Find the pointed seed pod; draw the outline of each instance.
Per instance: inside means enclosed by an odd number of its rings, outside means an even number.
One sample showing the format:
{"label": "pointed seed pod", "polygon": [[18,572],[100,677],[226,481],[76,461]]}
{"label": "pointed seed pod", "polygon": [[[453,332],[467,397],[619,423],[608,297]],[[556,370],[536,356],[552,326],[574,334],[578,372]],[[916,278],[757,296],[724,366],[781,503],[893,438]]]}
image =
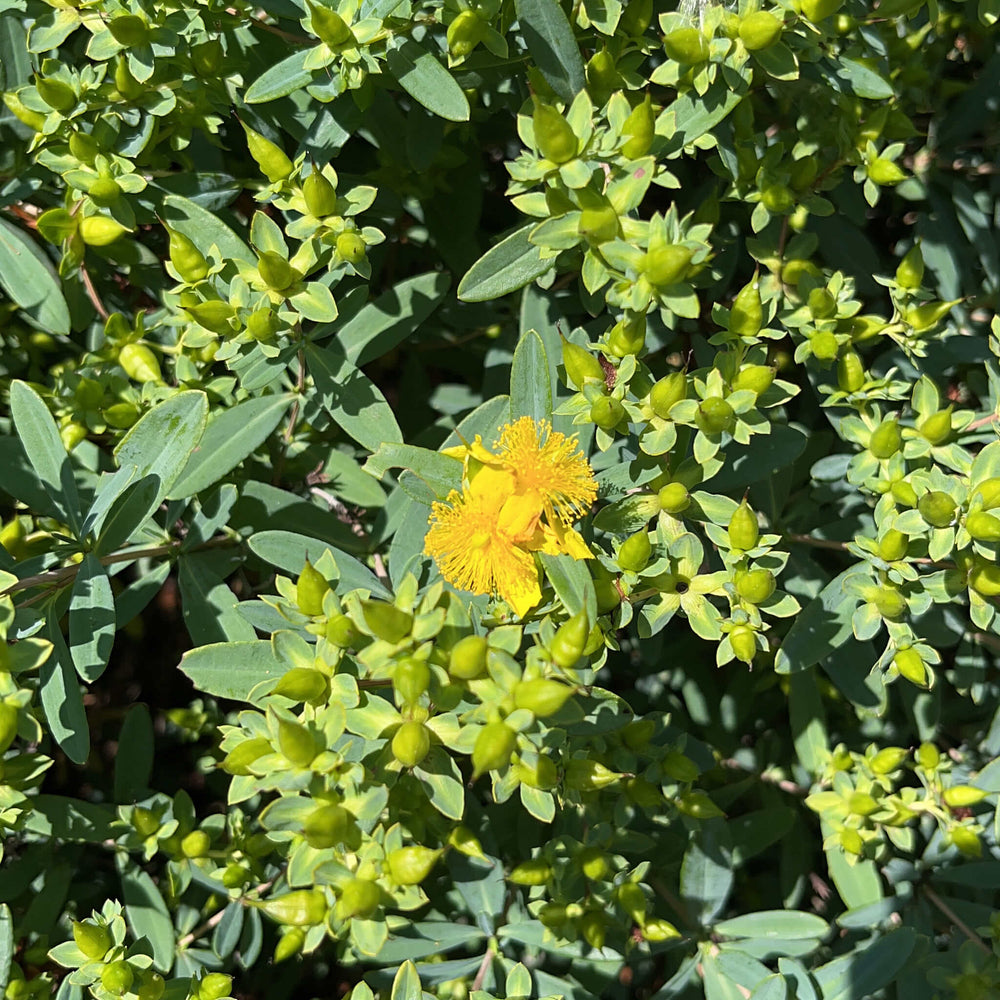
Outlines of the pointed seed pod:
{"label": "pointed seed pod", "polygon": [[556,164],[562,164],[576,158],[579,150],[579,141],[572,128],[563,116],[554,108],[535,97],[533,119],[535,143],[542,157]]}

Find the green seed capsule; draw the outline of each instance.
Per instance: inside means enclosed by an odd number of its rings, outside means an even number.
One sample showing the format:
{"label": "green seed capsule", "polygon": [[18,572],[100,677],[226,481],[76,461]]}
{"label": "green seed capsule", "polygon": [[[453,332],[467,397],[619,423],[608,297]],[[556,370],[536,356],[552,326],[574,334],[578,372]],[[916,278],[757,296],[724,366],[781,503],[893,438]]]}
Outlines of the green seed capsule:
{"label": "green seed capsule", "polygon": [[431,679],[431,672],[426,660],[422,660],[415,657],[406,657],[396,663],[392,678],[393,687],[404,705],[414,705],[428,689]]}
{"label": "green seed capsule", "polygon": [[135,101],[144,94],[146,88],[132,74],[125,56],[119,56],[115,67],[115,86],[122,97],[129,101]]}
{"label": "green seed capsule", "polygon": [[887,460],[897,453],[902,445],[902,439],[897,419],[890,417],[882,421],[871,434],[869,449],[873,456],[881,460]]}
{"label": "green seed capsule", "polygon": [[991,793],[986,790],[967,785],[954,785],[944,790],[942,796],[945,803],[949,808],[967,808],[983,801]]}
{"label": "green seed capsule", "polygon": [[748,51],[758,51],[769,47],[778,41],[782,33],[783,23],[773,14],[766,11],[757,11],[742,18],[739,28],[739,36]]}
{"label": "green seed capsule", "polygon": [[365,241],[356,231],[346,231],[337,236],[336,250],[339,257],[355,266],[365,259],[367,248]]}
{"label": "green seed capsule", "polygon": [[621,149],[622,155],[631,160],[639,159],[647,154],[651,148],[655,135],[655,116],[653,112],[651,96],[647,93],[645,99],[631,111],[622,126],[622,135],[627,138]]}
{"label": "green seed capsule", "polygon": [[810,314],[816,320],[829,319],[835,317],[837,312],[837,303],[832,294],[826,288],[814,288],[809,294],[807,302]]}
{"label": "green seed capsule", "polygon": [[108,29],[118,43],[128,48],[138,47],[146,44],[149,39],[150,33],[149,25],[142,17],[132,14],[127,14],[114,17],[108,23]]}
{"label": "green seed capsule", "polygon": [[472,52],[485,36],[487,25],[474,10],[468,9],[460,12],[450,24],[447,31],[447,41],[449,53],[456,59],[464,58]]}
{"label": "green seed capsule", "polygon": [[507,877],[508,881],[518,885],[533,886],[544,885],[552,876],[552,869],[550,864],[542,858],[526,860],[515,866]]}
{"label": "green seed capsule", "polygon": [[754,605],[761,604],[772,596],[776,588],[776,581],[772,572],[765,569],[754,569],[740,576],[736,582],[736,589],[739,596],[745,601]]}
{"label": "green seed capsule", "polygon": [[534,103],[533,122],[535,142],[542,157],[556,164],[562,164],[576,158],[579,150],[579,141],[572,128],[563,116],[554,108],[536,98]]}
{"label": "green seed capsule", "polygon": [[87,193],[93,202],[102,207],[108,207],[120,198],[122,189],[118,182],[111,177],[100,177],[92,182]]}
{"label": "green seed capsule", "polygon": [[674,515],[681,513],[691,505],[691,499],[687,488],[683,483],[673,482],[667,484],[660,489],[657,495],[657,499],[661,510],[669,514]]}
{"label": "green seed capsule", "polygon": [[76,107],[78,100],[77,94],[71,86],[62,80],[42,77],[36,77],[35,86],[39,96],[47,105],[57,111],[64,113],[69,111]]}
{"label": "green seed capsule", "polygon": [[295,890],[278,897],[270,898],[259,904],[260,909],[271,919],[280,924],[303,927],[321,924],[324,920],[329,909],[325,893],[320,888]]}
{"label": "green seed capsule", "polygon": [[733,629],[730,633],[730,640],[735,657],[742,662],[751,664],[757,652],[757,646],[754,630],[748,626],[742,625]]}
{"label": "green seed capsule", "polygon": [[923,333],[928,331],[934,327],[949,313],[955,302],[932,301],[921,305],[907,308],[904,312],[904,322],[911,326],[915,332]]}
{"label": "green seed capsule", "polygon": [[810,335],[809,342],[813,356],[822,361],[831,361],[836,358],[839,350],[839,345],[834,334],[828,331],[820,331]]}
{"label": "green seed capsule", "polygon": [[952,435],[952,405],[929,416],[918,425],[918,431],[929,443],[936,446],[944,443]]}
{"label": "green seed capsule", "polygon": [[609,432],[615,429],[627,415],[622,403],[618,400],[611,397],[601,396],[596,399],[591,406],[590,413],[590,420],[598,427]]}
{"label": "green seed capsule", "polygon": [[307,703],[313,705],[321,705],[327,701],[330,691],[329,679],[320,671],[311,667],[293,667],[286,671],[278,680],[272,693],[298,703]]}
{"label": "green seed capsule", "polygon": [[907,606],[904,596],[897,590],[888,586],[883,586],[876,591],[871,600],[879,614],[885,619],[892,621],[899,621],[904,617],[907,611]]}
{"label": "green seed capsule", "polygon": [[890,487],[891,494],[896,501],[902,505],[909,507],[917,507],[917,498],[915,490],[911,484],[904,479],[893,481]]}
{"label": "green seed capsule", "polygon": [[211,837],[205,830],[195,830],[183,837],[180,844],[180,849],[184,857],[192,859],[206,857],[211,847]]}
{"label": "green seed capsule", "polygon": [[645,345],[647,323],[645,314],[635,313],[626,313],[625,317],[616,324],[609,333],[607,339],[607,351],[611,356],[620,358],[641,353]]}
{"label": "green seed capsule", "polygon": [[360,602],[365,624],[378,639],[394,644],[399,643],[410,634],[413,626],[413,615],[384,601],[366,599]]}
{"label": "green seed capsule", "polygon": [[311,0],[306,0],[306,5],[310,14],[311,28],[314,34],[323,42],[331,48],[337,48],[355,39],[350,27],[340,14],[321,3],[312,3]]}
{"label": "green seed capsule", "polygon": [[207,300],[183,306],[184,310],[201,326],[210,331],[222,335],[227,335],[232,332],[231,321],[235,315],[235,311],[228,301],[217,299]]}
{"label": "green seed capsule", "polygon": [[929,525],[939,528],[946,528],[953,522],[957,505],[953,498],[948,494],[941,491],[929,491],[920,497],[917,504],[917,508],[921,516]]}
{"label": "green seed capsule", "polygon": [[118,362],[132,381],[143,383],[158,383],[162,381],[162,376],[158,359],[152,350],[144,344],[130,343],[124,345],[119,352]]}
{"label": "green seed capsule", "polygon": [[732,516],[727,529],[730,548],[745,551],[751,550],[757,546],[759,538],[759,527],[756,515],[744,499]]}
{"label": "green seed capsule", "polygon": [[567,788],[582,791],[595,791],[609,786],[619,781],[622,775],[612,771],[600,762],[587,759],[574,759],[567,762],[564,775],[564,782]]}
{"label": "green seed capsule", "polygon": [[[14,116],[25,125],[37,132],[41,132],[44,127],[47,116],[40,112],[35,111],[27,107],[14,92],[3,93],[3,102]],[[72,149],[72,138],[71,140],[71,151]]]}
{"label": "green seed capsule", "polygon": [[305,943],[305,932],[299,927],[290,927],[280,938],[274,950],[274,963],[278,964],[291,958],[300,953]]}
{"label": "green seed capsule", "polygon": [[462,638],[453,646],[449,654],[448,672],[453,677],[459,680],[470,680],[480,677],[486,672],[487,664],[488,644],[485,637],[473,635],[469,635]]}
{"label": "green seed capsule", "polygon": [[551,679],[539,678],[533,680],[516,682],[512,694],[516,708],[528,710],[538,717],[543,718],[558,712],[573,694],[573,689],[567,685]]}
{"label": "green seed capsule", "polygon": [[663,47],[668,57],[675,62],[688,65],[695,65],[705,62],[709,56],[709,49],[708,42],[704,35],[699,29],[692,27],[682,27],[670,31],[663,39]]}
{"label": "green seed capsule", "polygon": [[874,183],[880,186],[891,186],[897,184],[906,178],[906,172],[896,163],[883,157],[879,157],[867,165],[867,175]]}
{"label": "green seed capsule", "polygon": [[269,306],[262,306],[251,314],[246,321],[246,333],[257,342],[266,343],[273,339],[279,327],[279,319]]}
{"label": "green seed capsule", "polygon": [[972,538],[980,542],[995,543],[1000,541],[1000,518],[986,512],[978,511],[968,515],[965,524],[966,529]]}
{"label": "green seed capsule", "polygon": [[303,724],[279,718],[278,723],[278,742],[280,751],[290,763],[299,767],[308,767],[316,757],[319,749],[313,734]]}
{"label": "green seed capsule", "polygon": [[640,36],[646,31],[652,19],[653,9],[653,0],[628,0],[623,9],[618,24],[618,28],[630,37]]}
{"label": "green seed capsule", "polygon": [[560,626],[556,631],[549,645],[548,650],[551,659],[558,666],[564,669],[569,669],[575,666],[582,655],[589,636],[590,624],[585,611],[580,611]]}
{"label": "green seed capsule", "polygon": [[268,287],[277,292],[283,292],[297,280],[297,275],[287,260],[275,251],[263,251],[259,256],[257,268],[262,279]]}
{"label": "green seed capsule", "polygon": [[993,477],[980,482],[972,492],[981,496],[983,509],[988,510],[1000,506],[1000,477]]}
{"label": "green seed capsule", "polygon": [[994,563],[988,563],[977,557],[968,574],[968,584],[971,589],[982,596],[990,598],[1000,596],[1000,566]]}
{"label": "green seed capsule", "polygon": [[735,422],[735,412],[727,401],[718,397],[710,397],[700,403],[695,415],[695,423],[699,430],[708,435],[714,435],[731,432]]}
{"label": "green seed capsule", "polygon": [[657,417],[664,419],[668,419],[671,408],[677,403],[686,398],[688,389],[687,376],[684,371],[670,373],[654,384],[649,396],[649,403]]}
{"label": "green seed capsule", "polygon": [[625,882],[617,887],[615,894],[616,902],[621,908],[635,923],[640,924],[644,922],[648,906],[645,895],[639,885],[633,882]]}
{"label": "green seed capsule", "polygon": [[78,949],[88,958],[94,960],[102,959],[113,944],[111,935],[105,926],[97,924],[90,920],[81,922],[73,921],[73,938]]}
{"label": "green seed capsule", "polygon": [[83,217],[80,221],[78,230],[83,241],[88,246],[102,247],[108,246],[115,242],[128,231],[126,227],[110,217],[101,215]]}
{"label": "green seed capsule", "polygon": [[204,975],[197,985],[198,995],[198,1000],[221,1000],[231,993],[233,981],[232,976],[221,973],[209,973]]}
{"label": "green seed capsule", "polygon": [[742,367],[733,380],[732,387],[734,391],[747,390],[752,391],[758,396],[767,391],[773,383],[776,372],[775,368],[764,365],[747,365]]}
{"label": "green seed capsule", "polygon": [[923,256],[919,244],[911,248],[903,258],[897,268],[895,278],[896,282],[901,288],[912,291],[920,288],[923,278],[925,266]]}
{"label": "green seed capsule", "polygon": [[312,847],[319,850],[333,848],[345,841],[350,827],[351,817],[349,812],[341,806],[334,804],[328,804],[319,807],[308,815],[303,824],[302,834],[307,843]]}
{"label": "green seed capsule", "polygon": [[411,768],[417,766],[429,753],[431,745],[430,734],[426,726],[422,723],[410,720],[403,723],[395,733],[391,745],[391,751],[395,759],[405,767]]}
{"label": "green seed capsule", "polygon": [[331,588],[326,580],[313,566],[307,558],[296,583],[296,601],[298,609],[301,613],[310,617],[322,614],[324,598]]}
{"label": "green seed capsule", "polygon": [[756,337],[763,325],[764,318],[762,302],[756,278],[743,287],[736,295],[731,308],[729,320],[729,328],[732,333],[741,337]]}
{"label": "green seed capsule", "polygon": [[337,205],[337,199],[336,190],[328,178],[318,169],[314,169],[303,181],[302,187],[304,200],[309,213],[317,218],[324,218],[335,213]]}
{"label": "green seed capsule", "polygon": [[598,206],[585,208],[581,213],[577,231],[590,243],[595,246],[612,240],[618,237],[621,231],[618,215],[611,203],[605,199],[605,203]]}
{"label": "green seed capsule", "polygon": [[137,421],[140,415],[140,411],[134,404],[121,402],[102,409],[102,416],[109,426],[118,429],[128,429]]}
{"label": "green seed capsule", "polygon": [[577,856],[576,861],[584,876],[592,881],[600,881],[607,877],[610,870],[610,865],[608,857],[599,847],[593,846],[583,848]]}
{"label": "green seed capsule", "polygon": [[799,9],[806,19],[815,24],[836,13],[843,4],[844,0],[799,0]]}
{"label": "green seed capsule", "polygon": [[225,772],[234,775],[247,775],[251,774],[250,766],[260,757],[273,751],[270,741],[263,737],[255,737],[240,744],[227,754],[220,765]]}
{"label": "green seed capsule", "polygon": [[508,765],[516,743],[516,734],[507,724],[499,721],[488,724],[482,728],[477,736],[472,753],[472,760],[475,778],[488,771],[498,770]]}
{"label": "green seed capsule", "polygon": [[123,960],[118,960],[105,965],[101,972],[101,985],[104,990],[115,995],[120,996],[130,991],[134,978],[134,974],[132,968],[128,962]]}
{"label": "green seed capsule", "polygon": [[887,561],[896,561],[904,558],[908,548],[908,536],[895,529],[888,529],[878,543],[878,556]]}
{"label": "green seed capsule", "polygon": [[421,883],[429,875],[441,852],[422,846],[408,846],[389,852],[386,861],[390,876],[397,885],[415,885]]}
{"label": "green seed capsule", "polygon": [[341,920],[353,918],[367,919],[373,915],[377,909],[381,900],[381,894],[375,882],[368,879],[354,878],[347,882],[342,888],[335,907],[335,916]]}
{"label": "green seed capsule", "polygon": [[640,270],[647,280],[656,287],[669,286],[681,282],[687,274],[694,254],[691,248],[677,244],[666,244],[651,249],[645,254]]}
{"label": "green seed capsule", "polygon": [[604,383],[605,379],[604,370],[599,360],[584,348],[562,337],[562,360],[568,381],[574,388],[581,389],[588,378]]}
{"label": "green seed capsule", "polygon": [[521,782],[533,788],[549,790],[555,787],[558,782],[558,770],[552,759],[543,755],[539,755],[535,764],[530,766],[523,761],[519,762],[517,766],[517,776]]}
{"label": "green seed capsule", "polygon": [[920,687],[925,687],[927,683],[927,672],[925,664],[916,649],[910,647],[905,649],[898,650],[893,657],[893,663],[901,676]]}
{"label": "green seed capsule", "polygon": [[137,1000],[160,1000],[164,993],[166,988],[166,984],[163,976],[158,973],[145,971],[145,973],[141,973],[140,983],[138,987],[135,991]]}
{"label": "green seed capsule", "polygon": [[281,148],[256,131],[245,124],[241,123],[246,134],[250,154],[266,177],[273,183],[283,180],[289,176],[294,168],[292,162]]}
{"label": "green seed capsule", "polygon": [[606,47],[596,51],[584,67],[588,90],[597,105],[602,106],[607,102],[613,92],[622,89],[623,81],[617,69],[615,58]]}
{"label": "green seed capsule", "polygon": [[184,281],[190,284],[200,281],[207,275],[209,268],[206,258],[190,239],[178,231],[168,228],[169,246],[169,254],[172,265]]}
{"label": "green seed capsule", "polygon": [[623,542],[618,551],[617,558],[618,565],[622,570],[638,573],[642,571],[648,563],[652,552],[652,546],[647,531],[641,531],[631,536]]}
{"label": "green seed capsule", "polygon": [[861,389],[865,383],[866,376],[862,360],[856,351],[848,350],[838,359],[838,387],[845,392],[855,392]]}

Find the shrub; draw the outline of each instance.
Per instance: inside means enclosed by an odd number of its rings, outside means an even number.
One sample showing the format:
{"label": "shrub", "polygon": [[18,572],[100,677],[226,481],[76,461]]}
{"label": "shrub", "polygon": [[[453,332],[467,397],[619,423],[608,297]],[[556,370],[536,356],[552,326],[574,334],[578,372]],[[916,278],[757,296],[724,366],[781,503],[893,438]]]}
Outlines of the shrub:
{"label": "shrub", "polygon": [[802,0],[740,4],[530,0],[267,0],[262,4],[12,0],[0,9],[0,283],[3,299],[0,575],[2,806],[7,863],[0,875],[0,976],[9,999],[283,997],[352,989],[351,1000],[481,997],[925,998],[998,994],[997,842],[1000,481],[995,152],[996,1]]}

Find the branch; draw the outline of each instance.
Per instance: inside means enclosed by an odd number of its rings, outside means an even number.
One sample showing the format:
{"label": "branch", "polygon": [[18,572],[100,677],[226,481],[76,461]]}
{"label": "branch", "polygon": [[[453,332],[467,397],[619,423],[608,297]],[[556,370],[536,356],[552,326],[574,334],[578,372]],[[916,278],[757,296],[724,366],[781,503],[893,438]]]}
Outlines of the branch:
{"label": "branch", "polygon": [[950,907],[933,889],[924,884],[922,891],[928,900],[959,928],[974,945],[988,956],[992,956],[992,951],[985,943]]}

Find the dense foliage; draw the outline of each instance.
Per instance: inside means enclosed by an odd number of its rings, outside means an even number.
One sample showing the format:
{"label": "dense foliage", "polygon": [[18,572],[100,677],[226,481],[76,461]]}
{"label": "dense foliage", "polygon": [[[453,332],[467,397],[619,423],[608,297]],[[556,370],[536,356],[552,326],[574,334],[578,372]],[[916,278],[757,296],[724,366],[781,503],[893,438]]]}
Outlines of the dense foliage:
{"label": "dense foliage", "polygon": [[0,823],[0,982],[9,1000],[330,996],[550,997],[975,1000],[1000,996],[999,829],[1000,506],[997,120],[998,0],[742,0],[737,4],[651,0],[232,0],[0,0],[0,505]]}

